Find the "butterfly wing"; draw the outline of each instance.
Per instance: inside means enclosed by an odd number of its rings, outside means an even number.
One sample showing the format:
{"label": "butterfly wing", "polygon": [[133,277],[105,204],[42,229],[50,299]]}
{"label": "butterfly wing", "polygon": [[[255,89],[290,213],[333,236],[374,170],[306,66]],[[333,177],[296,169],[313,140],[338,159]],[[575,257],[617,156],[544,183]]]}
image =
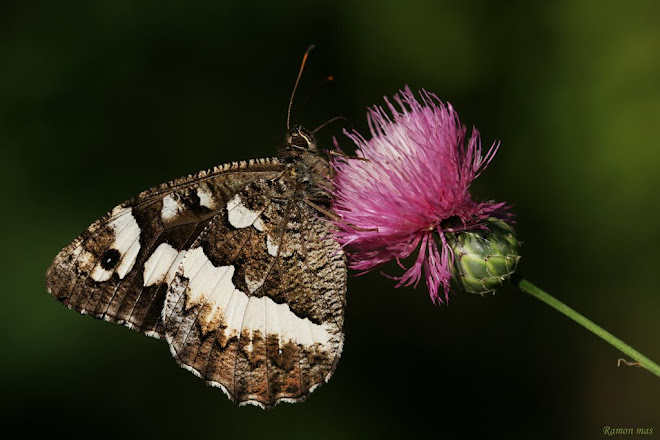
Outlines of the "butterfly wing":
{"label": "butterfly wing", "polygon": [[209,384],[221,387],[232,400],[269,407],[280,401],[300,401],[331,376],[341,353],[346,285],[346,268],[343,254],[329,232],[329,223],[318,218],[318,214],[305,203],[292,182],[283,178],[255,181],[233,197],[197,238],[183,259],[169,289],[163,314],[165,333],[172,352],[182,366],[207,380]]}
{"label": "butterfly wing", "polygon": [[285,167],[275,158],[253,161],[228,164],[155,187],[118,206],[91,226],[57,255],[47,272],[46,287],[51,294],[70,308],[92,316],[120,323],[155,337],[162,337],[161,313],[168,287],[185,252],[232,196],[254,180],[276,178]]}

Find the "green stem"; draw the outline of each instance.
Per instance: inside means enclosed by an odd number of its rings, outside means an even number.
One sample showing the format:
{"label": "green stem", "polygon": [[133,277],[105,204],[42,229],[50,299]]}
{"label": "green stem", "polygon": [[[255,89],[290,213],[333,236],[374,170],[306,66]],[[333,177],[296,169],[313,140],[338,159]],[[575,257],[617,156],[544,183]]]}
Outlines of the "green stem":
{"label": "green stem", "polygon": [[636,361],[643,367],[660,377],[660,366],[596,324],[571,308],[561,302],[520,276],[514,275],[511,279],[512,283],[522,291],[534,297],[547,304],[592,332]]}

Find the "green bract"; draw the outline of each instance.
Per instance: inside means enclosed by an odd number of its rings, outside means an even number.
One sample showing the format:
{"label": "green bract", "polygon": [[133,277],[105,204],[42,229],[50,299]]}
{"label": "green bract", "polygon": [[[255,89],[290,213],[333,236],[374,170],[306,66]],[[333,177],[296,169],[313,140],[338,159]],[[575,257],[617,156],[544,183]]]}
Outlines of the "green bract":
{"label": "green bract", "polygon": [[511,226],[501,220],[491,217],[481,223],[488,228],[456,232],[446,232],[445,236],[454,253],[453,278],[459,286],[468,292],[481,294],[494,291],[503,285],[515,271],[520,258],[519,253],[520,244]]}

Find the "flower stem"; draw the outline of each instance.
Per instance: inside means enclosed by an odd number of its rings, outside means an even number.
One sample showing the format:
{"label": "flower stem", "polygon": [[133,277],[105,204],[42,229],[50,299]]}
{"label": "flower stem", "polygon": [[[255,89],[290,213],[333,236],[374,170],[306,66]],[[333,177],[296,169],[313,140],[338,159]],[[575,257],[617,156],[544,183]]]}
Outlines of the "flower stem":
{"label": "flower stem", "polygon": [[630,346],[574,310],[520,276],[515,275],[511,277],[512,283],[522,291],[536,298],[557,310],[584,327],[639,363],[639,365],[643,367],[660,377],[660,366],[634,349]]}

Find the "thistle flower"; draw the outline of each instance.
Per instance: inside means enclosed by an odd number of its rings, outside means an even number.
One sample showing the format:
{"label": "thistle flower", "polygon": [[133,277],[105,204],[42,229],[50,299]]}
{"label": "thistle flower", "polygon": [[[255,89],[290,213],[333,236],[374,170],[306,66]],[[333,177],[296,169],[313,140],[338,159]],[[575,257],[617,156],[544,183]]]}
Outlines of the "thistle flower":
{"label": "thistle flower", "polygon": [[637,362],[627,365],[640,365],[660,378],[660,366],[598,325],[514,272],[519,259],[519,243],[511,227],[508,206],[504,203],[473,201],[469,192],[470,183],[483,172],[494,156],[500,144],[494,143],[483,156],[478,132],[474,128],[468,140],[456,113],[450,104],[445,105],[434,95],[425,91],[420,91],[421,103],[407,87],[394,97],[397,107],[385,98],[391,116],[379,105],[369,109],[368,116],[372,139],[368,141],[357,132],[345,133],[358,145],[357,158],[339,157],[334,159],[333,208],[337,215],[335,236],[349,256],[350,267],[365,272],[394,259],[406,271],[398,279],[397,286],[417,284],[424,275],[433,303],[444,302],[438,293],[441,285],[444,291],[444,299],[448,300],[451,279],[468,292],[481,293],[493,291],[509,278],[515,287],[545,303],[581,325]]}
{"label": "thistle flower", "polygon": [[[390,277],[399,281],[396,287],[414,285],[424,276],[433,303],[443,302],[438,291],[442,285],[446,301],[449,294],[455,255],[449,240],[455,240],[461,231],[487,230],[486,220],[490,218],[510,219],[505,203],[479,202],[472,200],[469,190],[470,183],[480,175],[495,155],[499,145],[495,142],[483,156],[478,130],[474,129],[468,139],[456,113],[450,104],[445,105],[432,93],[420,91],[421,103],[407,87],[394,97],[396,106],[384,98],[392,117],[380,106],[371,107],[367,113],[372,139],[367,140],[357,132],[345,133],[358,145],[357,156],[366,160],[339,157],[333,160],[336,175],[334,181],[334,211],[338,216],[336,238],[348,253],[350,267],[364,273],[394,259],[405,272],[399,277]],[[413,261],[406,266],[402,260],[412,256]]]}

